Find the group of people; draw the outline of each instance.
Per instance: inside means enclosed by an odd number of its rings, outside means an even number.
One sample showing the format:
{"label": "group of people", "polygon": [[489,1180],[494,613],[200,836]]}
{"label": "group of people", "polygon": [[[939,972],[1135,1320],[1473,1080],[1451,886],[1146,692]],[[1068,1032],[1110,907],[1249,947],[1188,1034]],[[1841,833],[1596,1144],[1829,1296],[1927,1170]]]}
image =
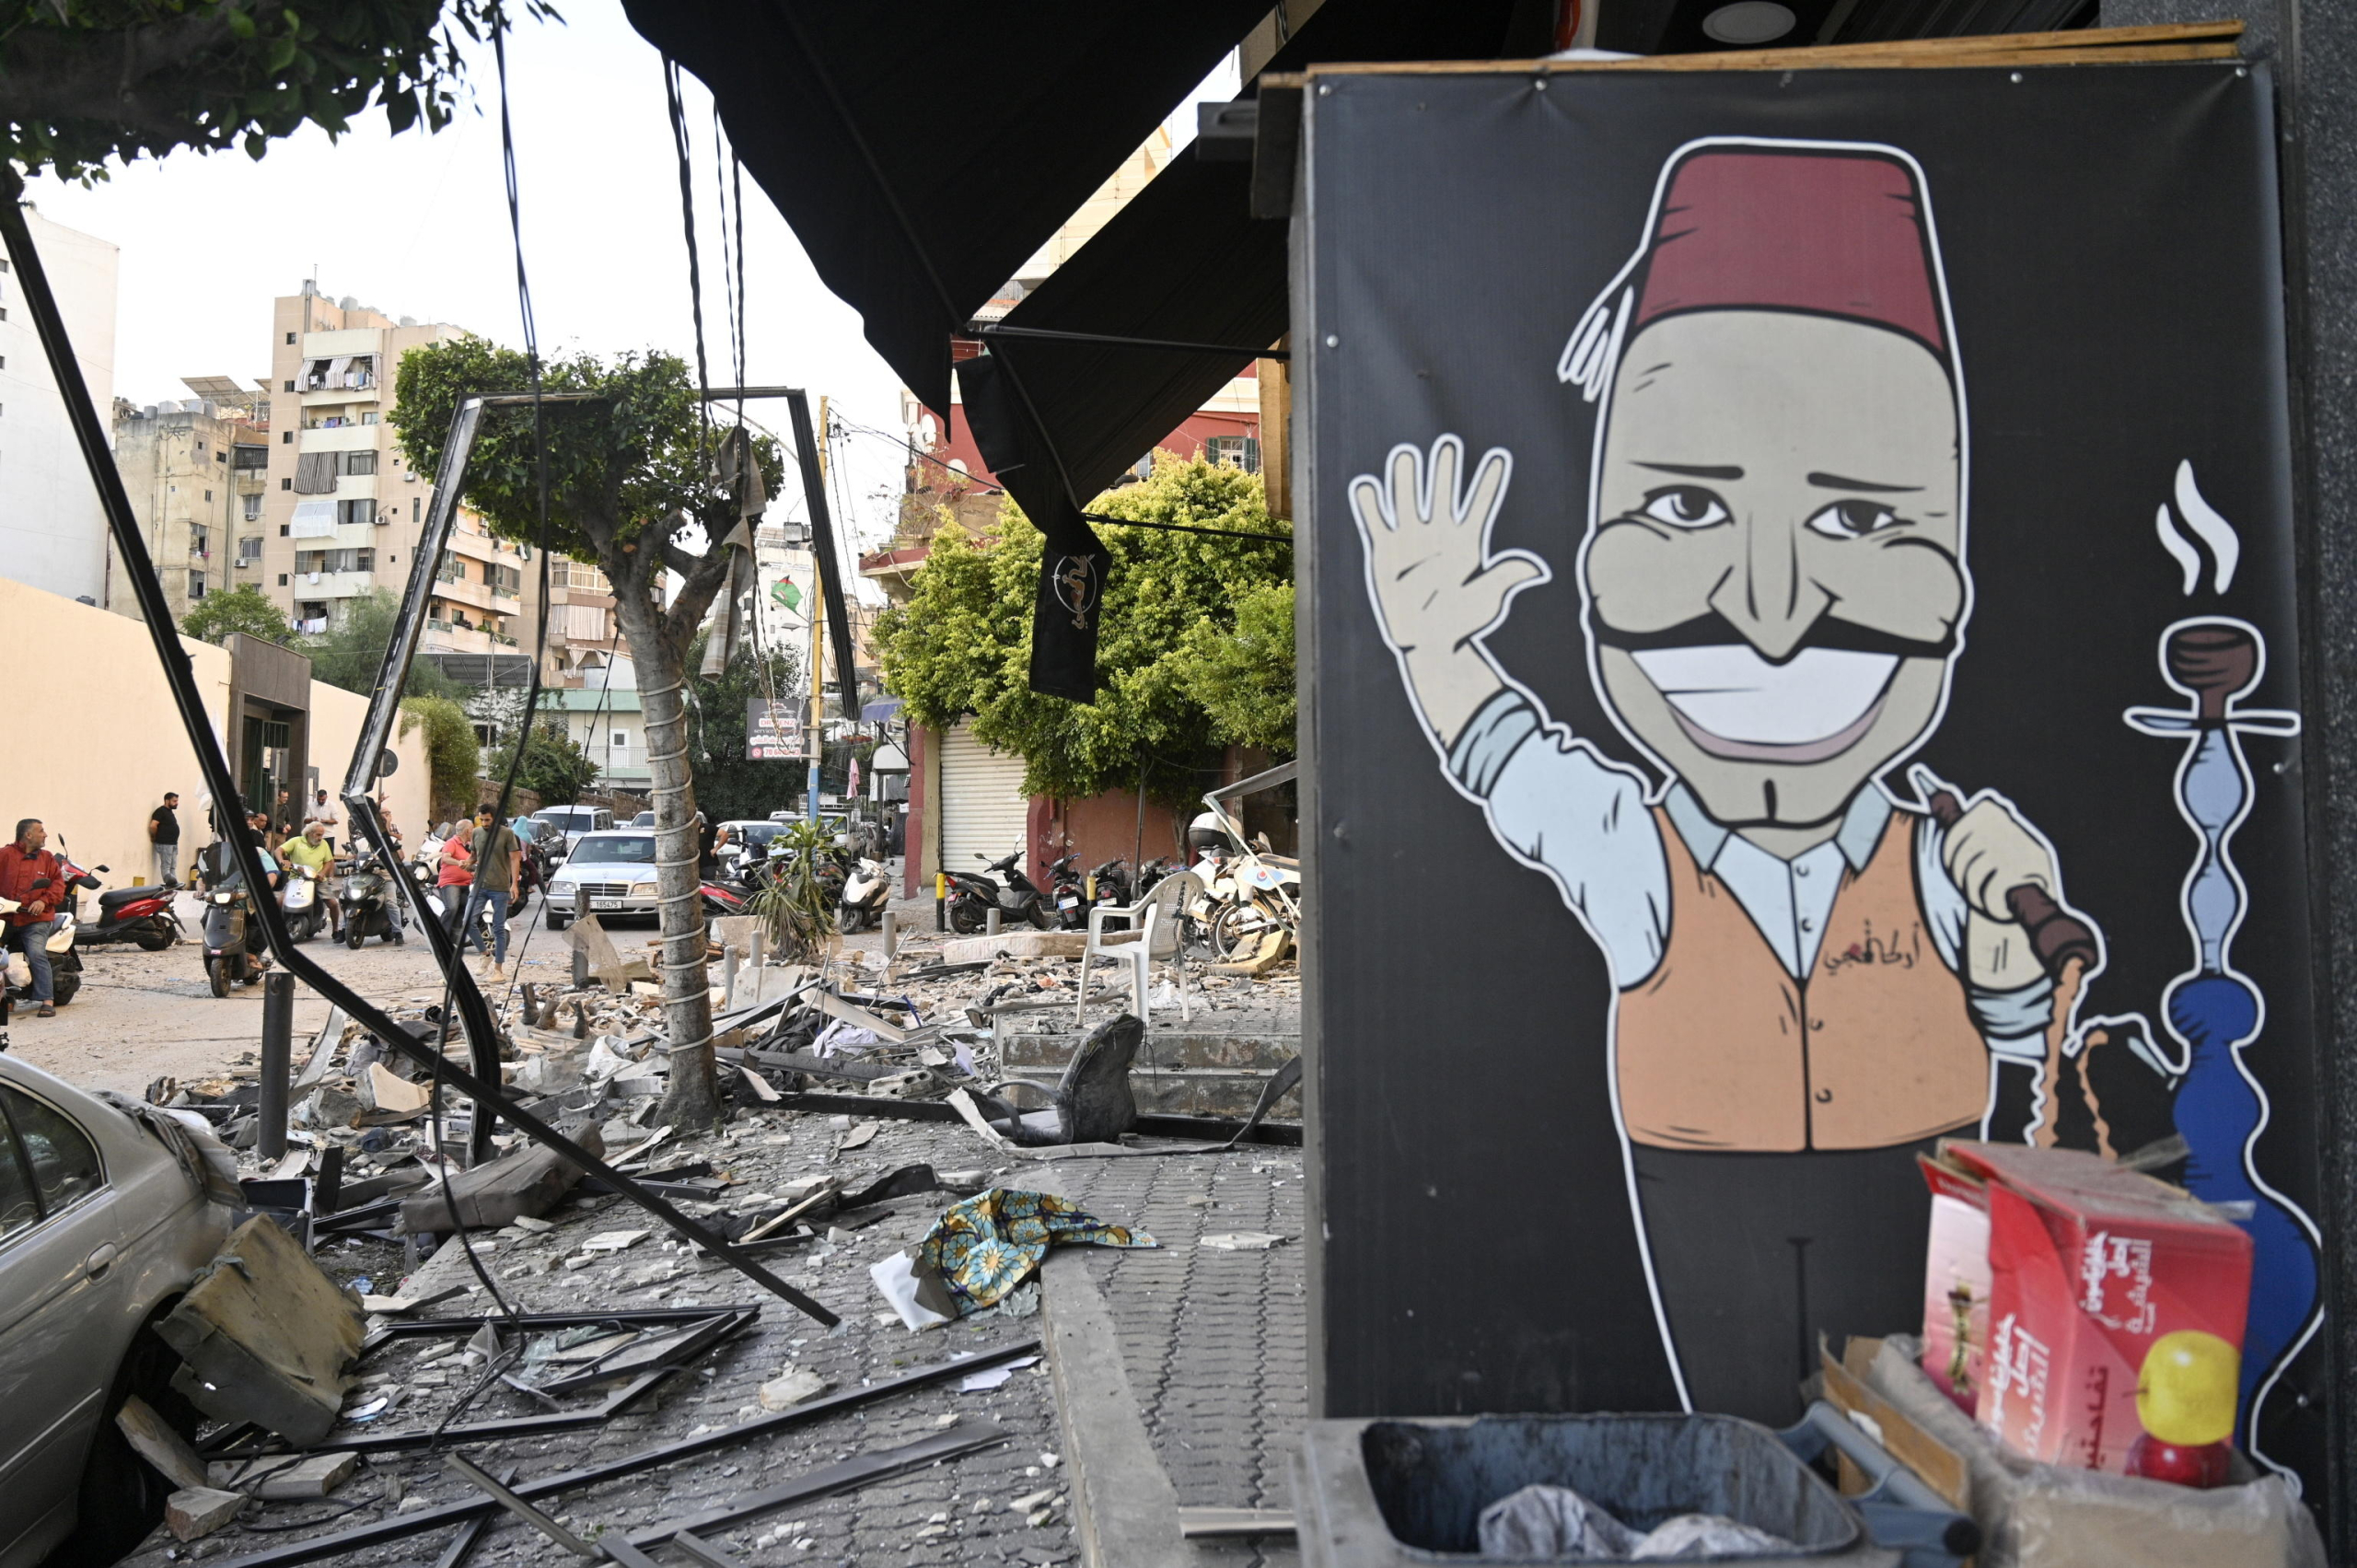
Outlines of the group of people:
{"label": "group of people", "polygon": [[[444,822],[436,831],[441,842],[435,856],[435,885],[457,943],[462,953],[470,942],[484,955],[486,979],[504,982],[512,901],[522,877],[523,848],[512,828],[499,821],[494,805],[486,804],[478,810],[470,831],[453,821]],[[487,947],[479,925],[483,910],[490,910],[493,935]],[[461,899],[456,889],[467,889]]]}
{"label": "group of people", "polygon": [[[513,830],[498,823],[495,807],[486,804],[476,815],[471,831],[452,821],[440,826],[436,881],[452,936],[463,949],[471,939],[484,956],[487,978],[504,981],[511,902],[519,881],[522,849]],[[343,912],[333,879],[338,858],[335,832],[342,823],[328,792],[322,787],[305,809],[299,831],[287,822],[287,792],[280,790],[278,814],[256,808],[244,820],[270,889],[281,887],[288,865],[305,868],[317,879],[321,906],[336,940],[343,936]],[[147,823],[158,885],[178,886],[180,832],[178,793],[167,792]],[[486,947],[477,924],[485,907],[492,911],[495,935]],[[401,836],[388,820],[398,858]],[[452,895],[451,889],[470,889],[463,899]]]}

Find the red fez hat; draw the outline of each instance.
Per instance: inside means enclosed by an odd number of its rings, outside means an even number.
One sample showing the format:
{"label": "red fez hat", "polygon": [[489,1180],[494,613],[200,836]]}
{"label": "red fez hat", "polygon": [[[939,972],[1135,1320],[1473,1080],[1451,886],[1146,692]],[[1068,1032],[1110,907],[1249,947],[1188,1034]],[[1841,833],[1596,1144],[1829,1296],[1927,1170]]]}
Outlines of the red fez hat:
{"label": "red fez hat", "polygon": [[1722,145],[1697,148],[1672,173],[1647,250],[1632,328],[1675,313],[1720,308],[1761,308],[1803,311],[1863,320],[1904,332],[1945,357],[1945,318],[1922,199],[1913,167],[1896,156],[1865,147],[1819,150]]}

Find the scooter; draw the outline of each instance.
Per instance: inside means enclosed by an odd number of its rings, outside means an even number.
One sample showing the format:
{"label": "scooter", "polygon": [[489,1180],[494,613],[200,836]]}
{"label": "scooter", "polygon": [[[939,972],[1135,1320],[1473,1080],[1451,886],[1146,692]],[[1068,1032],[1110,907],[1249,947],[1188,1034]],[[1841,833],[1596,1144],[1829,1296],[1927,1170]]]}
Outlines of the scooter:
{"label": "scooter", "polygon": [[[82,962],[75,947],[77,923],[72,910],[60,911],[57,926],[44,942],[52,979],[52,1005],[64,1006],[77,993],[82,977]],[[32,1002],[30,963],[17,947],[0,954],[5,962],[6,997],[13,1002]],[[31,886],[35,892],[51,887],[50,877],[38,877]],[[6,907],[0,914],[11,912],[21,906],[7,900],[0,900]],[[83,878],[90,885],[95,886],[95,878]],[[10,935],[10,943],[21,940]]]}
{"label": "scooter", "polygon": [[838,918],[838,929],[847,935],[876,926],[890,900],[890,883],[886,865],[877,858],[861,856],[854,870],[845,879],[841,895]]}
{"label": "scooter", "polygon": [[250,985],[259,982],[270,963],[262,923],[251,915],[248,892],[240,880],[209,888],[204,893],[204,967],[212,994],[216,998],[227,997],[232,985]]}
{"label": "scooter", "polygon": [[1077,854],[1068,854],[1049,865],[1049,900],[1056,924],[1064,929],[1083,929],[1086,926],[1089,904],[1081,875],[1074,867]]}
{"label": "scooter", "polygon": [[344,899],[344,938],[348,947],[357,950],[369,935],[377,935],[386,943],[400,944],[404,940],[396,892],[381,860],[372,855],[362,863],[349,879]]}
{"label": "scooter", "polygon": [[962,935],[985,932],[988,912],[994,907],[1001,912],[1003,924],[1019,918],[1044,931],[1051,924],[1041,890],[1030,882],[1017,866],[1024,851],[1019,848],[1004,858],[986,864],[985,872],[1005,875],[1008,884],[1003,889],[991,875],[952,871],[947,873],[952,884],[948,910],[952,929]]}
{"label": "scooter", "polygon": [[280,906],[285,917],[291,940],[296,943],[307,942],[318,935],[324,918],[314,870],[297,864],[288,863],[284,865],[284,879],[280,893]]}
{"label": "scooter", "polygon": [[[180,940],[187,933],[171,906],[177,885],[154,888],[141,887],[104,890],[99,896],[98,922],[77,923],[76,947],[132,942],[146,951],[159,951]],[[97,879],[61,855],[72,885],[77,889],[97,889]],[[75,894],[73,912],[79,923],[79,893]],[[106,872],[111,868],[100,864],[94,871]]]}

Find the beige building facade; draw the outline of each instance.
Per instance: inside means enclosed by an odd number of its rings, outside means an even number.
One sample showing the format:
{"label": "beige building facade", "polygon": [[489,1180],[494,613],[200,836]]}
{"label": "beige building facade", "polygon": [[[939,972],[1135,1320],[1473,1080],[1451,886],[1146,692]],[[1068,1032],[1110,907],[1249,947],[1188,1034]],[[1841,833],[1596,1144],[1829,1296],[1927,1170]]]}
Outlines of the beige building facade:
{"label": "beige building facade", "polygon": [[[10,679],[63,714],[104,714],[104,722],[75,725],[54,744],[0,748],[0,818],[39,817],[86,867],[110,866],[101,879],[110,889],[154,879],[145,823],[168,790],[181,796],[181,870],[209,838],[202,808],[204,782],[143,623],[10,580],[0,579],[0,622],[11,632]],[[307,759],[289,769],[286,786],[339,789],[359,737],[366,699],[307,679],[300,692],[274,692],[301,705]],[[259,743],[278,738],[253,734],[250,725],[263,698],[242,685],[230,650],[182,636],[179,645],[189,658],[213,726],[244,789],[259,794],[264,784],[239,770]],[[430,779],[421,729],[395,738],[396,771],[378,784],[387,812],[413,845],[425,826]]]}
{"label": "beige building facade", "polygon": [[[0,576],[103,607],[125,592],[113,571],[102,507],[15,274],[16,261],[0,250]],[[62,315],[93,405],[103,419],[112,405],[118,248],[110,242],[51,222],[29,202],[23,213]]]}

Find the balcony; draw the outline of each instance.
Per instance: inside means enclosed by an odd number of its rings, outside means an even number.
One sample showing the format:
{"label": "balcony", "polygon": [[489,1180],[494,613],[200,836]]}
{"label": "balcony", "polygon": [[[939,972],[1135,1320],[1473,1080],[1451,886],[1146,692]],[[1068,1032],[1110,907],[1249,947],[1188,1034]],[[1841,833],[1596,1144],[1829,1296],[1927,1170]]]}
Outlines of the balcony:
{"label": "balcony", "polygon": [[647,760],[647,749],[643,746],[612,746],[601,748],[592,745],[584,747],[589,757],[598,764],[601,779],[619,784],[644,784],[651,780],[651,769]]}
{"label": "balcony", "polygon": [[383,389],[373,383],[366,386],[354,388],[324,388],[303,390],[300,395],[300,405],[307,410],[326,406],[361,402],[374,403],[379,400]]}
{"label": "balcony", "polygon": [[493,635],[478,628],[462,628],[450,621],[429,618],[420,642],[420,651],[426,653],[489,654],[494,647]]}
{"label": "balcony", "polygon": [[348,424],[331,428],[304,427],[298,434],[297,450],[301,452],[370,450],[378,447],[380,436],[388,433],[383,424]]}
{"label": "balcony", "polygon": [[377,576],[374,573],[321,571],[318,573],[290,573],[290,586],[303,599],[330,599],[367,596],[377,586]]}

